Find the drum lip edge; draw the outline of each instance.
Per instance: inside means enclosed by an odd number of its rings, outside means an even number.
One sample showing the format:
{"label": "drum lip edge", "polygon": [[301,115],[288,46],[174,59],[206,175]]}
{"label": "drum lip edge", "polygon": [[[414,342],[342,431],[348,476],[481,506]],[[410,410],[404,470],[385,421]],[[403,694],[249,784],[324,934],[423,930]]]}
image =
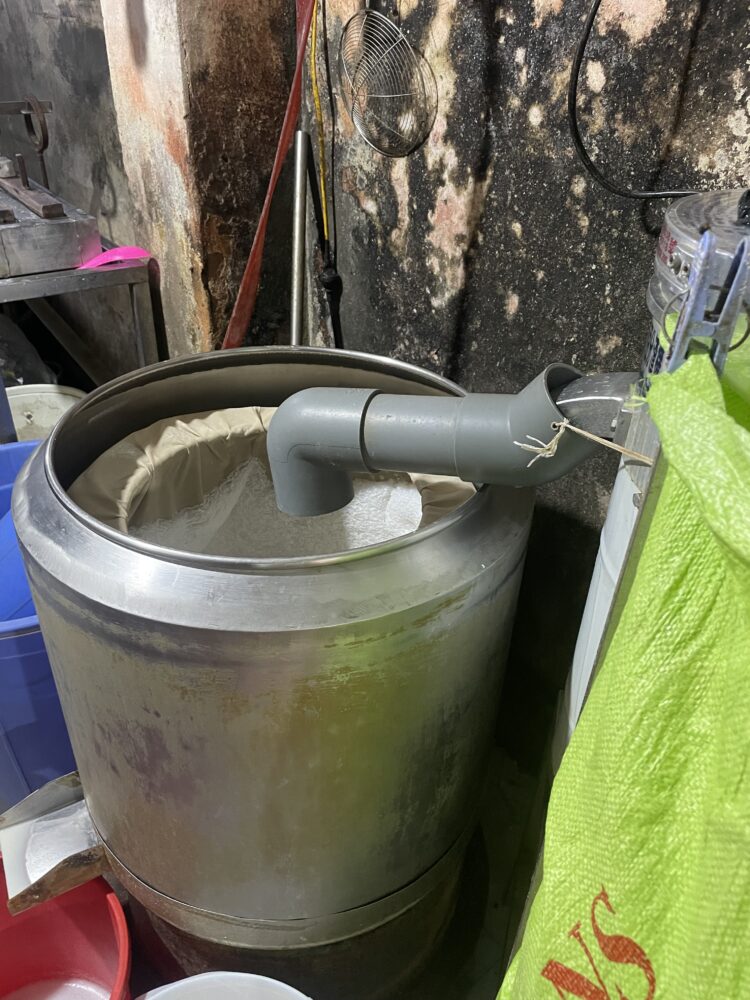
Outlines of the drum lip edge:
{"label": "drum lip edge", "polygon": [[99,387],[65,413],[38,451],[43,455],[44,473],[54,496],[64,509],[85,527],[111,543],[141,555],[181,566],[217,572],[242,573],[283,573],[288,571],[313,570],[365,560],[407,548],[441,533],[477,511],[486,499],[489,487],[478,485],[474,496],[430,525],[377,544],[313,556],[258,558],[230,557],[189,552],[165,547],[125,534],[102,523],[74,503],[58,478],[53,465],[53,454],[61,432],[65,432],[68,423],[99,400],[159,379],[158,374],[187,374],[197,369],[235,366],[251,355],[266,358],[268,363],[283,361],[290,351],[294,351],[296,363],[343,361],[344,366],[414,377],[417,384],[441,389],[451,395],[466,395],[465,390],[442,376],[406,362],[365,353],[327,348],[277,346],[273,347],[252,347],[173,359],[127,373]]}

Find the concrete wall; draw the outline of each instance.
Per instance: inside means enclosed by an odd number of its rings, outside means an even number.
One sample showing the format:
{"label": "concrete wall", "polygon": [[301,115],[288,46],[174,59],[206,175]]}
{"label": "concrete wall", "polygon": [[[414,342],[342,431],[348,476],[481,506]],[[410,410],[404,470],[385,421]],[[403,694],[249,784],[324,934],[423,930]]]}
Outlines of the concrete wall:
{"label": "concrete wall", "polygon": [[[53,112],[48,118],[50,145],[46,158],[51,187],[73,203],[97,217],[102,235],[125,244],[139,240],[141,233],[140,219],[133,203],[123,163],[110,82],[99,0],[4,0],[0,5],[0,100],[23,99],[28,93],[53,102]],[[116,290],[55,299],[55,307],[88,339],[99,342],[103,369],[112,376],[137,365],[127,290]],[[5,153],[26,152],[31,176],[40,179],[34,154],[30,153],[21,119],[0,118],[0,150]],[[149,316],[144,302],[141,319],[148,330]]]}
{"label": "concrete wall", "polygon": [[[188,98],[187,125],[191,159],[200,203],[201,281],[208,297],[213,342],[217,343],[224,334],[251,245],[266,190],[294,67],[294,4],[286,0],[224,0],[220,3],[187,1],[178,5],[183,40],[184,68]],[[288,324],[291,206],[288,183],[279,186],[269,224],[263,274],[263,295],[256,311],[252,339],[274,342]]]}
{"label": "concrete wall", "polygon": [[[61,195],[99,219],[102,232],[112,240],[131,242],[137,227],[123,164],[111,91],[99,0],[4,0],[0,7],[0,91],[3,100],[21,99],[30,93],[53,102],[54,110],[48,121],[51,139],[47,162],[51,185]],[[0,150],[28,151],[22,125],[15,119],[0,119]],[[40,180],[34,157],[29,156],[30,174]]]}
{"label": "concrete wall", "polygon": [[[165,276],[164,303],[172,354],[209,350],[223,335],[258,219],[288,90],[294,34],[293,7],[284,0],[226,0],[219,5],[205,0],[101,0],[119,130],[133,198],[141,216],[149,248],[161,259]],[[271,227],[269,262],[285,241],[283,233]],[[274,283],[271,279],[262,315],[274,314]]]}
{"label": "concrete wall", "polygon": [[210,324],[206,291],[201,282],[200,225],[194,175],[189,162],[187,127],[187,95],[184,82],[182,39],[176,4],[163,0],[136,0],[124,3],[119,0],[102,0],[102,10],[119,134],[133,198],[143,219],[142,229],[145,246],[160,260],[164,277],[163,298],[170,350],[173,355],[208,349],[210,342]]}

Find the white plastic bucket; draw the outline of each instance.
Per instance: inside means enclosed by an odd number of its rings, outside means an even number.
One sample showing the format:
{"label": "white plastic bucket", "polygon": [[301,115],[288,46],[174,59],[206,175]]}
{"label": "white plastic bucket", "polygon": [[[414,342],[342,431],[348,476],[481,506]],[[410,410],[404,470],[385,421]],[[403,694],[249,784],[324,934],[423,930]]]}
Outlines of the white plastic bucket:
{"label": "white plastic bucket", "polygon": [[311,1000],[303,994],[289,986],[275,980],[256,975],[230,972],[210,972],[173,983],[150,991],[143,995],[139,1000],[201,1000]]}
{"label": "white plastic bucket", "polygon": [[7,387],[7,394],[18,441],[40,440],[48,435],[62,415],[87,394],[80,390],[72,387],[49,384],[32,384]]}

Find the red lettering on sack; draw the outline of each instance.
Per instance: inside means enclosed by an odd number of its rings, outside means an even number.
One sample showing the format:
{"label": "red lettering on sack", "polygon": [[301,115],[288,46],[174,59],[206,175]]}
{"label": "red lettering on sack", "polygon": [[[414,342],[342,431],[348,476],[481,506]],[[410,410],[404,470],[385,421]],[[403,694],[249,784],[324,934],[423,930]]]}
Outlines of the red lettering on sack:
{"label": "red lettering on sack", "polygon": [[[609,912],[614,915],[615,911],[610,902],[606,891],[603,887],[599,894],[592,902],[591,921],[593,930],[600,948],[607,959],[618,964],[634,965],[642,971],[648,984],[648,991],[642,1000],[652,1000],[655,994],[656,982],[653,966],[643,949],[631,938],[620,935],[608,935],[601,930],[596,919],[596,908],[598,903],[602,903]],[[619,1000],[630,1000],[617,986]]]}
{"label": "red lettering on sack", "polygon": [[[612,1000],[593,955],[583,936],[579,921],[568,934],[577,941],[583,951],[595,977],[596,983],[579,972],[553,959],[548,960],[540,975],[554,987],[560,1000]],[[635,940],[627,936],[606,934],[601,930],[596,917],[597,904],[601,904],[614,916],[615,911],[604,888],[592,901],[591,912],[591,925],[602,955],[611,962],[622,965],[633,965],[642,971],[647,982],[648,990],[641,1000],[653,1000],[656,989],[656,979],[653,966],[645,952]],[[618,1000],[630,1000],[616,984]]]}
{"label": "red lettering on sack", "polygon": [[578,972],[554,960],[550,960],[542,971],[542,977],[548,980],[556,989],[561,1000],[566,1000],[570,996],[584,1000],[612,1000],[597,968],[590,950],[584,941],[579,921],[569,932],[569,936],[575,939],[579,944],[584,952],[597,980],[598,986]]}

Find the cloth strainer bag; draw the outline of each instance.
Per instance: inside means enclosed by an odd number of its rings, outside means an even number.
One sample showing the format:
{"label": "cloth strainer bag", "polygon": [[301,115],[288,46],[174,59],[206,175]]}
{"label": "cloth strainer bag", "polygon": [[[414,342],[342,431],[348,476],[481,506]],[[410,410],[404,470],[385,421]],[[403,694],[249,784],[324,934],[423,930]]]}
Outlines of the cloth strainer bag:
{"label": "cloth strainer bag", "polygon": [[741,1000],[750,999],[750,366],[746,351],[731,355],[721,384],[707,356],[694,356],[675,372],[656,376],[648,398],[667,462],[666,473],[627,597],[601,667],[554,782],[547,817],[541,879],[517,953],[500,990],[499,1000]]}
{"label": "cloth strainer bag", "polygon": [[[239,466],[253,458],[261,459],[267,469],[266,435],[275,407],[243,407],[203,412],[160,420],[127,436],[104,452],[78,477],[69,490],[71,498],[87,512],[105,524],[127,534],[147,524],[171,518],[178,512],[199,506],[206,495],[220,486]],[[474,494],[474,487],[455,478],[414,474],[408,477],[419,491],[422,507],[421,527],[428,525],[454,510]]]}

